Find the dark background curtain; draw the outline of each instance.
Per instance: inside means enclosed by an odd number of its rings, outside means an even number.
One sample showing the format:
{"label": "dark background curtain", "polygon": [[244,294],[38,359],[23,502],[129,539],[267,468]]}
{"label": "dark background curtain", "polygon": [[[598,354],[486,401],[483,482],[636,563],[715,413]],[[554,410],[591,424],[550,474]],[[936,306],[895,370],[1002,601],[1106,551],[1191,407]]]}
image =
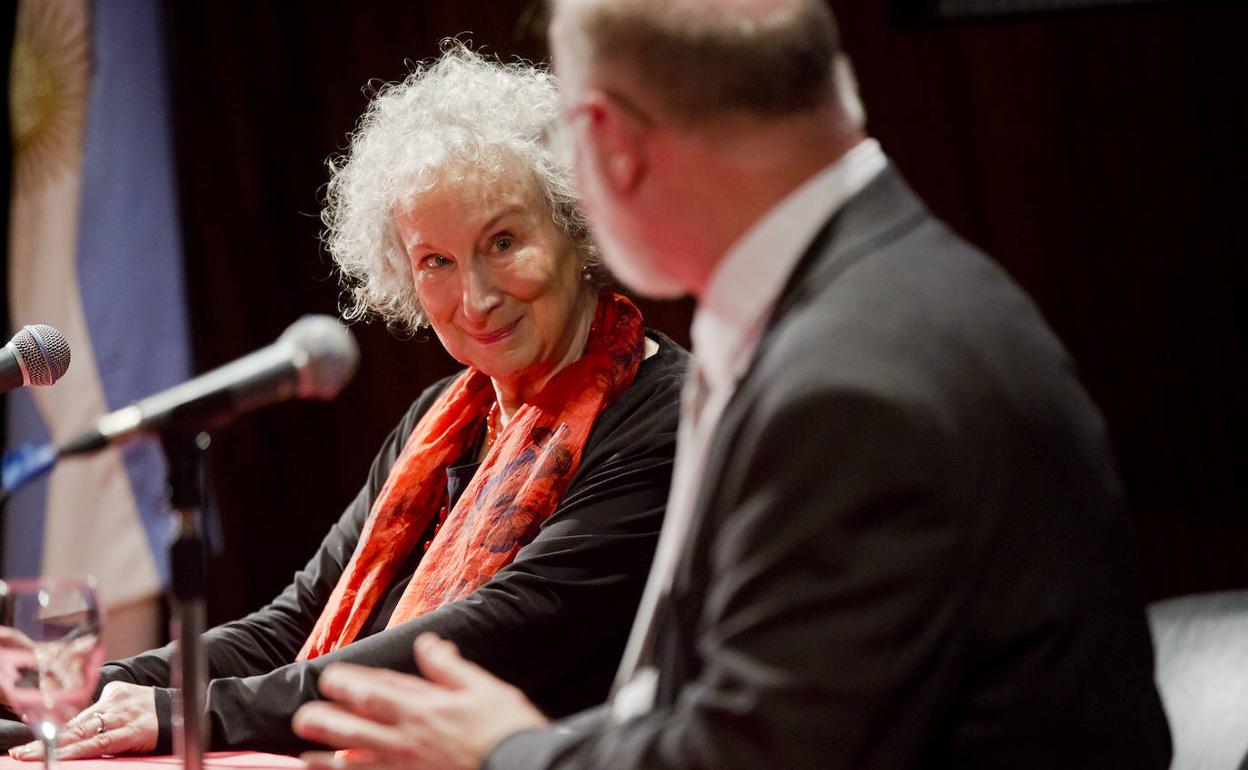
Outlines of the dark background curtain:
{"label": "dark background curtain", "polygon": [[[1245,310],[1234,301],[1247,284],[1243,180],[1248,179],[1248,56],[1242,38],[1248,13],[1241,9],[1180,3],[930,25],[910,24],[883,0],[832,0],[855,62],[872,131],[934,211],[995,257],[1028,289],[1071,350],[1087,385],[1107,416],[1123,469],[1149,598],[1248,584],[1248,508],[1245,504]],[[201,371],[266,344],[302,312],[335,313],[339,289],[319,245],[318,196],[327,176],[323,160],[340,149],[366,102],[365,83],[401,78],[412,61],[435,55],[439,38],[462,33],[502,57],[545,58],[540,5],[528,0],[168,3],[178,154],[195,354]],[[430,334],[399,341],[374,324],[354,326],[364,354],[361,370],[345,394],[333,404],[287,404],[247,418],[216,435],[211,455],[226,544],[214,566],[210,614],[220,621],[261,605],[289,580],[360,486],[377,445],[422,387],[457,368]],[[644,304],[651,324],[686,343],[690,304]]]}

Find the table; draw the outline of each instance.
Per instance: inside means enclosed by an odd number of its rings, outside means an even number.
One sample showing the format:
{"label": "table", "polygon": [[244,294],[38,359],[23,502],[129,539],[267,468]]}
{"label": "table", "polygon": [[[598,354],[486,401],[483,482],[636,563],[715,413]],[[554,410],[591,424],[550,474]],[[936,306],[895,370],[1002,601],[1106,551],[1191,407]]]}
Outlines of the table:
{"label": "table", "polygon": [[[207,752],[204,757],[204,770],[301,770],[305,764],[296,757],[255,752]],[[182,766],[177,756],[123,756],[119,757],[76,760],[63,760],[59,763],[64,770],[145,770],[169,770]],[[0,770],[42,770],[42,761],[20,761],[12,759],[5,755],[0,755]]]}

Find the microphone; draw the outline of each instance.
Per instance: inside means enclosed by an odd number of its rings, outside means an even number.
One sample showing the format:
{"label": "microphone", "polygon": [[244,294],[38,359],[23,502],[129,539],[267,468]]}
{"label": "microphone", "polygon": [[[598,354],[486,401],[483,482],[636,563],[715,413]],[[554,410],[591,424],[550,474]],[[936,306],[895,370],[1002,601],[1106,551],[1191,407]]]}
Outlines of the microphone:
{"label": "microphone", "polygon": [[71,361],[71,352],[67,340],[60,331],[47,324],[25,325],[0,351],[0,394],[20,387],[53,385],[66,373]]}
{"label": "microphone", "polygon": [[228,424],[234,417],[289,398],[328,400],[335,398],[353,375],[358,362],[359,350],[351,333],[336,319],[323,315],[306,315],[294,323],[272,344],[193,379],[100,417],[93,427],[56,449],[59,457],[93,452],[110,445],[123,444],[145,433],[178,431],[191,433]]}

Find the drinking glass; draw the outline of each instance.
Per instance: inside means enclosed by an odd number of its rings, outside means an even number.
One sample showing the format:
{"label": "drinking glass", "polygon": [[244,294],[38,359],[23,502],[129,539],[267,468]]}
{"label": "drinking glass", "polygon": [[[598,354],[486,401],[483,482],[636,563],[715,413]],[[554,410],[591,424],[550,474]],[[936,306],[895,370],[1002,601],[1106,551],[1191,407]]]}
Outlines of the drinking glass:
{"label": "drinking glass", "polygon": [[45,768],[55,769],[57,738],[62,726],[90,703],[103,659],[102,619],[93,578],[30,578],[0,580],[0,687],[11,707],[42,741],[45,749]]}

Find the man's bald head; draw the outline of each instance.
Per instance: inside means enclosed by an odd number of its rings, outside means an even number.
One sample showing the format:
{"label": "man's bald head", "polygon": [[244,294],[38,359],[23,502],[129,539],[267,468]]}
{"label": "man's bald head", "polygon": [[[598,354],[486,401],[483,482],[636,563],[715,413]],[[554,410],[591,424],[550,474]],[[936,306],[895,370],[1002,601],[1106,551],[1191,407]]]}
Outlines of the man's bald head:
{"label": "man's bald head", "polygon": [[840,46],[834,18],[823,0],[553,0],[557,30],[564,52],[580,60],[569,64],[590,74],[599,86],[627,83],[641,89],[671,121],[693,125],[725,112],[768,118],[803,111],[844,101],[835,72]]}

